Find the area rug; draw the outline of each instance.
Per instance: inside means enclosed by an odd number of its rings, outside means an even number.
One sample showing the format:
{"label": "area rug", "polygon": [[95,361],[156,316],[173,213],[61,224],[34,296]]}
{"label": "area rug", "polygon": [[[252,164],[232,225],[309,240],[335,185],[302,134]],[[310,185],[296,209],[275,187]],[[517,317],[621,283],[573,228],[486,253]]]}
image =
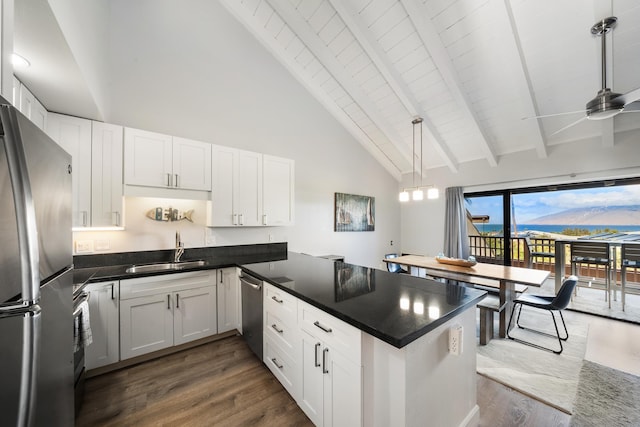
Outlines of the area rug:
{"label": "area rug", "polygon": [[622,426],[640,426],[640,409],[637,404],[640,400],[640,377],[639,377],[585,360],[580,371],[578,390],[570,425],[577,427],[605,426],[609,427]]}
{"label": "area rug", "polygon": [[[570,336],[568,341],[563,342],[564,351],[559,355],[532,347],[507,339],[494,338],[488,345],[477,347],[477,369],[478,373],[569,414],[572,414],[582,363],[586,348],[588,324],[580,319],[580,316],[565,311],[564,314]],[[550,332],[554,331],[552,321],[549,312],[525,308],[522,313],[521,324]],[[558,346],[557,339],[543,336],[520,329],[514,328],[512,335],[519,338],[535,342],[541,345],[554,347]]]}

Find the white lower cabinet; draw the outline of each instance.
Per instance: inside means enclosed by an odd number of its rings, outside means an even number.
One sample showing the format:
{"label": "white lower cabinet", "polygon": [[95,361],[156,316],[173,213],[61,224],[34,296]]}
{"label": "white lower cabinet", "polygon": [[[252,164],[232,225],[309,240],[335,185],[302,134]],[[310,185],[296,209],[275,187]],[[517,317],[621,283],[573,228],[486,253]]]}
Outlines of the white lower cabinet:
{"label": "white lower cabinet", "polygon": [[174,346],[209,336],[217,333],[216,294],[216,286],[207,286],[201,288],[191,289],[175,292],[174,329]]}
{"label": "white lower cabinet", "polygon": [[362,426],[362,390],[361,331],[305,303],[300,302],[298,316],[301,327],[302,357],[302,374],[301,391],[297,403],[316,426]]}
{"label": "white lower cabinet", "polygon": [[241,331],[241,311],[240,288],[238,269],[234,267],[218,269],[217,295],[218,307],[217,313],[218,317],[218,333],[221,333],[233,330]]}
{"label": "white lower cabinet", "polygon": [[316,426],[361,426],[363,409],[362,394],[362,364],[361,359],[362,331],[300,300],[272,285],[266,283],[264,290],[264,362],[297,403]]}
{"label": "white lower cabinet", "polygon": [[265,282],[263,293],[263,322],[264,326],[263,339],[263,361],[294,399],[298,399],[301,382],[300,361],[300,349],[299,328],[297,322],[297,298]]}
{"label": "white lower cabinet", "polygon": [[217,334],[216,293],[216,269],[203,272],[194,272],[121,280],[120,323],[120,343],[122,360],[137,356],[212,335]]}
{"label": "white lower cabinet", "polygon": [[85,365],[87,370],[92,369],[119,362],[119,281],[112,281],[106,282],[93,283],[86,286],[84,291],[90,294],[89,302],[90,322],[92,333],[92,343],[85,348]]}

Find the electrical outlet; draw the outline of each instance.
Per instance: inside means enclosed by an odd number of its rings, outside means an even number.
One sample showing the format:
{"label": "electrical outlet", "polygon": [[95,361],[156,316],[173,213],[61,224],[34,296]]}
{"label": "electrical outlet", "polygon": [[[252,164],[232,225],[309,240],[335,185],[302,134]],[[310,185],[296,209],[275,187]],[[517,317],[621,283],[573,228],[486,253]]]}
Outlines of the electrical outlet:
{"label": "electrical outlet", "polygon": [[76,249],[76,253],[84,253],[93,252],[93,240],[77,240],[75,243]]}
{"label": "electrical outlet", "polygon": [[461,325],[453,325],[449,330],[449,347],[448,349],[450,354],[457,355],[461,355],[463,350],[462,346],[463,328]]}
{"label": "electrical outlet", "polygon": [[95,240],[95,250],[98,251],[106,251],[110,250],[110,241],[106,239]]}

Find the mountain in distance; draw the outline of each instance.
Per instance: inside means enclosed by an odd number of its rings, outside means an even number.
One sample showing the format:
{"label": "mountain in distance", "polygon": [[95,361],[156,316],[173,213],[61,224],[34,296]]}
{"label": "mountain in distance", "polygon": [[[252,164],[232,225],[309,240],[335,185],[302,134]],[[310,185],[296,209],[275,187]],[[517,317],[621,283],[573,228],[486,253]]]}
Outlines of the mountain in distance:
{"label": "mountain in distance", "polygon": [[640,225],[640,205],[635,205],[631,206],[605,206],[582,208],[574,208],[553,214],[542,216],[521,223],[523,224],[556,225],[570,225],[574,226],[587,225]]}

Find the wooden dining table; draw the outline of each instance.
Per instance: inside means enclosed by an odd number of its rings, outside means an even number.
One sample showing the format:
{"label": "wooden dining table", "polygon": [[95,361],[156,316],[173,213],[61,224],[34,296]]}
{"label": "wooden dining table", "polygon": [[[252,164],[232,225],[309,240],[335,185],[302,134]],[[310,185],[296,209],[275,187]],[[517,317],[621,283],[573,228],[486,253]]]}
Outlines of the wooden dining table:
{"label": "wooden dining table", "polygon": [[515,284],[521,284],[531,286],[540,287],[550,275],[550,271],[483,263],[477,263],[470,267],[447,264],[439,262],[433,257],[417,255],[404,255],[399,257],[384,259],[386,263],[393,263],[416,268],[424,269],[429,276],[454,280],[486,286],[487,280],[497,282],[499,291],[500,306],[504,308],[500,311],[499,332],[500,337],[506,338],[507,324],[513,305],[515,297]]}

